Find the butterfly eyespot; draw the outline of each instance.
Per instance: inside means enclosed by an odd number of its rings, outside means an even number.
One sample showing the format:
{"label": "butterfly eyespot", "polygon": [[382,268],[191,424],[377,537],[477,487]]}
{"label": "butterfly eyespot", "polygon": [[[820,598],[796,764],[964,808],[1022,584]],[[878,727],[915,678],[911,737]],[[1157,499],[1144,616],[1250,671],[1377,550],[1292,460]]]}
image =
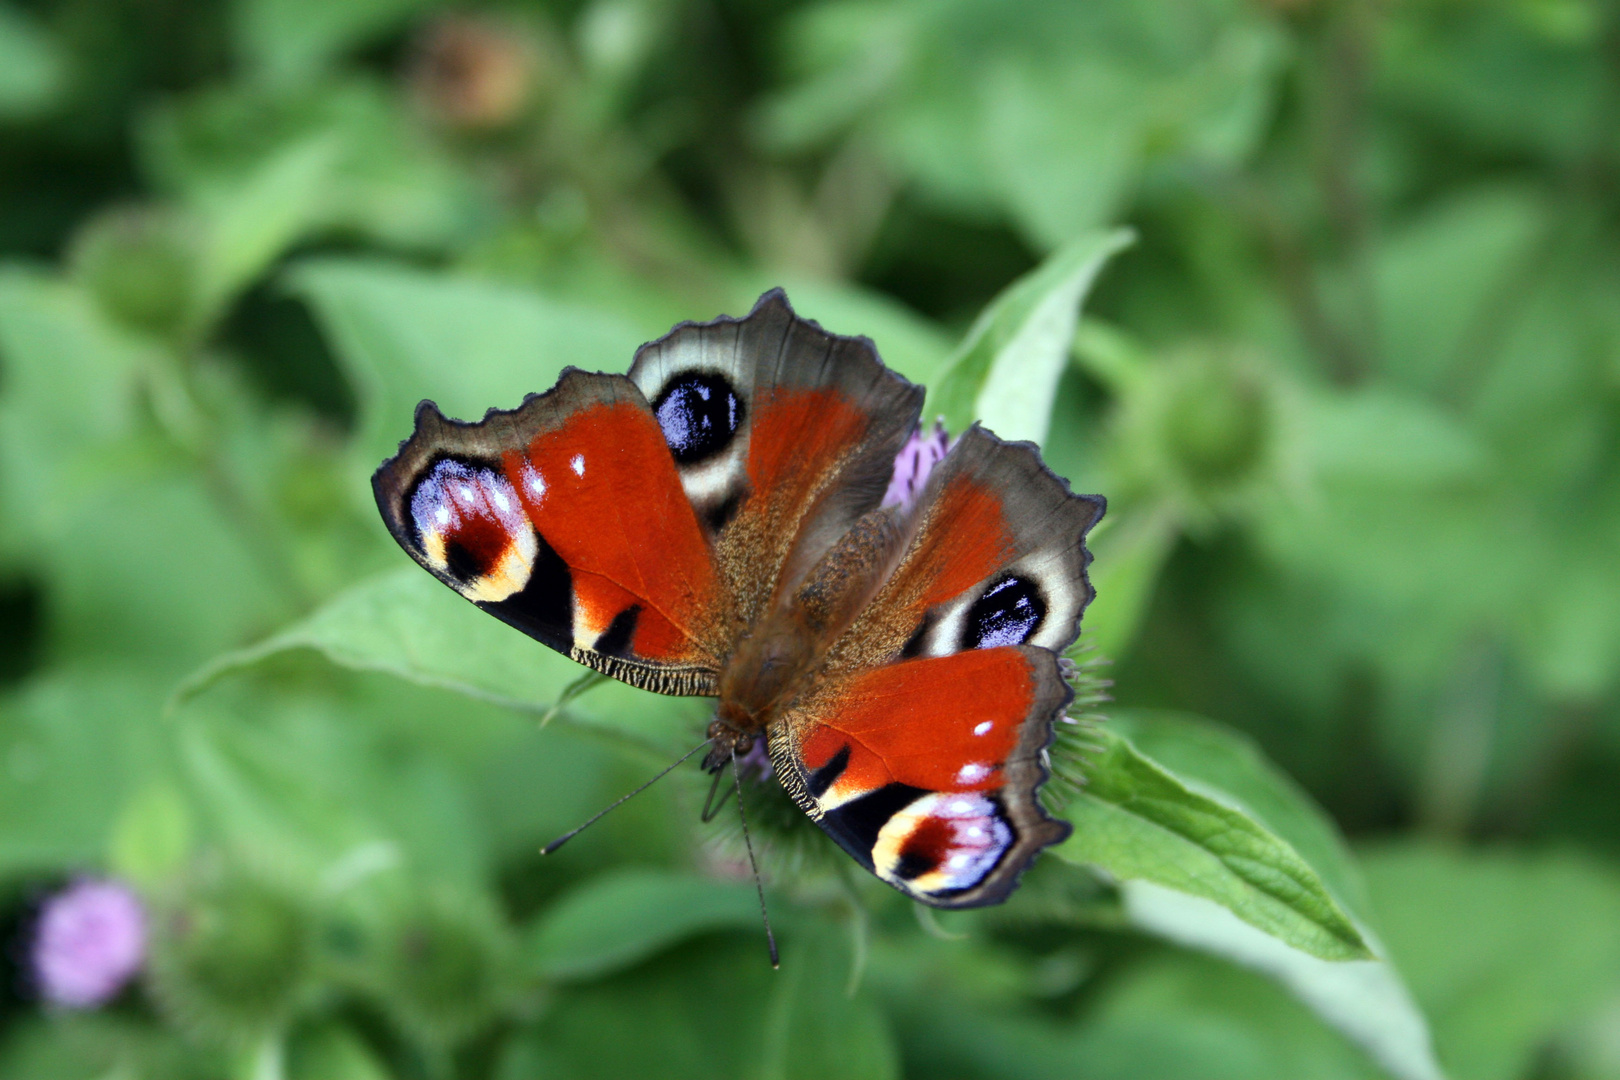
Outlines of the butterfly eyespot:
{"label": "butterfly eyespot", "polygon": [[697,372],[679,376],[666,386],[654,404],[654,411],[667,443],[677,463],[683,465],[693,465],[721,453],[731,442],[745,416],[745,406],[727,379],[718,373]]}
{"label": "butterfly eyespot", "polygon": [[964,623],[961,648],[968,649],[1016,645],[1027,642],[1037,632],[1047,612],[1048,605],[1038,586],[1033,581],[1013,575],[1007,575],[992,584],[970,608]]}
{"label": "butterfly eyespot", "polygon": [[520,510],[516,493],[505,476],[486,466],[445,458],[433,465],[419,482],[408,501],[421,556],[455,582],[459,591],[475,600],[496,601],[522,589],[528,580],[537,547],[533,529]]}

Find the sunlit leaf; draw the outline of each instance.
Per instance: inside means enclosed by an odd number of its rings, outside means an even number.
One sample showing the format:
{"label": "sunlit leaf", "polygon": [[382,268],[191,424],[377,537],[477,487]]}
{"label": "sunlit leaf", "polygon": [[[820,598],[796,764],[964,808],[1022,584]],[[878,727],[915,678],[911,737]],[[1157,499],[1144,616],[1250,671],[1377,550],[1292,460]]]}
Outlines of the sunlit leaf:
{"label": "sunlit leaf", "polygon": [[1197,791],[1137,749],[1126,737],[1105,727],[1091,735],[1100,749],[1084,766],[1085,785],[1063,813],[1076,827],[1071,838],[1054,850],[1065,859],[1097,866],[1118,881],[1144,880],[1213,901],[1249,923],[1308,953],[1330,960],[1364,959],[1372,955],[1360,932],[1316,872],[1293,847],[1234,805]]}
{"label": "sunlit leaf", "polygon": [[980,315],[931,390],[927,411],[943,415],[954,432],[977,420],[1004,439],[1041,441],[1045,438],[1059,379],[1068,361],[1081,302],[1108,258],[1130,243],[1133,235],[1125,230],[1085,235],[1051,256],[1042,265],[1006,288]]}

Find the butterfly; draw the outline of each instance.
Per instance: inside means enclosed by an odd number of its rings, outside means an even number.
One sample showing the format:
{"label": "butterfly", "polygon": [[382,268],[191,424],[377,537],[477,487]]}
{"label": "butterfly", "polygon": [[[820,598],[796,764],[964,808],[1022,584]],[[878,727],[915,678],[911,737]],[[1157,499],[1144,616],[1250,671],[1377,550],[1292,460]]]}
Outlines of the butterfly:
{"label": "butterfly", "polygon": [[482,609],[588,668],[651,692],[718,698],[704,767],[714,772],[763,743],[773,772],[795,803],[864,868],[911,898],[944,909],[1002,902],[1036,855],[1071,832],[1038,801],[1055,724],[1073,698],[1060,661],[1092,596],[1084,538],[1106,509],[1101,496],[1072,494],[1029,443],[1005,442],[976,424],[945,449],[921,433],[923,390],[884,366],[869,338],[834,335],[795,314],[781,289],[770,291],[746,317],[684,324],[638,350],[627,376],[566,369],[551,390],[471,424],[445,418],[430,400],[418,405],[414,433],[373,477],[376,500],[391,535],[420,566]]}

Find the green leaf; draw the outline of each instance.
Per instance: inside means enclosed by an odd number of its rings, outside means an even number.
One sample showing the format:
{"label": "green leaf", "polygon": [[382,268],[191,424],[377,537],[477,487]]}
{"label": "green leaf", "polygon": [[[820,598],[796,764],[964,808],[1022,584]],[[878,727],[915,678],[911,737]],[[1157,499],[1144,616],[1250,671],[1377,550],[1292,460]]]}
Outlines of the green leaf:
{"label": "green leaf", "polygon": [[[481,611],[412,564],[359,583],[306,618],[253,646],[220,656],[185,679],[174,695],[181,702],[223,677],[291,650],[314,650],[342,667],[382,673],[544,716],[558,703],[586,669]],[[575,696],[562,706],[561,721],[610,732],[635,744],[664,754],[684,742],[691,726],[683,722],[698,706],[690,699],[661,697],[609,680],[584,696]]]}
{"label": "green leaf", "polygon": [[431,397],[448,416],[476,421],[490,408],[516,408],[527,394],[549,390],[565,365],[614,372],[626,371],[643,337],[636,329],[610,313],[550,300],[531,292],[452,275],[429,273],[374,261],[326,259],[299,264],[289,279],[295,291],[310,302],[360,396],[361,430],[355,445],[363,463],[373,468],[409,435],[416,402]]}
{"label": "green leaf", "polygon": [[1134,513],[1114,509],[1087,541],[1095,559],[1087,573],[1097,595],[1084,614],[1084,630],[1100,654],[1116,661],[1128,655],[1153,598],[1160,573],[1180,534],[1176,517],[1167,505]]}
{"label": "green leaf", "polygon": [[757,926],[760,920],[758,901],[752,886],[663,871],[627,869],[596,877],[557,900],[536,922],[528,935],[531,967],[542,977],[560,980],[592,979],[629,967],[688,937],[719,928]]}
{"label": "green leaf", "polygon": [[191,815],[183,795],[172,783],[156,779],[150,781],[130,799],[114,824],[109,847],[108,864],[116,874],[145,888],[155,888],[180,871],[191,851],[193,835]]}
{"label": "green leaf", "polygon": [[0,5],[0,120],[18,120],[36,116],[55,104],[67,84],[67,64],[59,43],[9,2]]}
{"label": "green leaf", "polygon": [[756,1072],[743,1074],[753,1080],[821,1080],[833,1076],[855,1080],[879,1080],[900,1076],[900,1064],[882,1015],[863,997],[849,993],[848,937],[827,924],[805,929],[788,941],[759,1033],[763,1044]]}
{"label": "green leaf", "polygon": [[1127,229],[1087,234],[1049,257],[1042,265],[1004,289],[979,316],[931,392],[928,410],[942,414],[951,430],[960,431],[977,419],[1004,439],[1041,441],[1045,438],[1059,379],[1067,363],[1082,300],[1108,258],[1132,242],[1132,234]]}
{"label": "green leaf", "polygon": [[396,27],[422,8],[432,6],[435,0],[349,0],[343,3],[326,3],[321,0],[234,0],[235,33],[238,50],[263,80],[288,87],[319,72],[321,68],[344,52]]}
{"label": "green leaf", "polygon": [[[1246,739],[1202,720],[1176,713],[1124,712],[1105,730],[1103,755],[1086,770],[1093,782],[1081,793],[1107,802],[1108,813],[1069,813],[1077,834],[1058,851],[1068,859],[1081,847],[1095,847],[1104,854],[1092,861],[1118,880],[1127,918],[1140,928],[1186,946],[1217,955],[1270,976],[1401,1080],[1435,1080],[1439,1075],[1424,1017],[1366,926],[1366,902],[1359,874],[1330,821]],[[1149,820],[1145,829],[1126,818],[1139,815]],[[1112,849],[1115,844],[1130,847],[1124,860]],[[1088,830],[1111,830],[1118,835],[1087,836]],[[1096,783],[1099,772],[1118,776]],[[1152,864],[1156,847],[1165,863]]]}
{"label": "green leaf", "polygon": [[1510,1080],[1532,1074],[1549,1038],[1613,999],[1620,986],[1620,875],[1611,863],[1573,852],[1471,851],[1428,844],[1406,843],[1362,852],[1362,863],[1389,949],[1411,980],[1413,991],[1431,1017],[1440,1056],[1456,1080]]}
{"label": "green leaf", "polygon": [[1086,785],[1064,812],[1076,830],[1056,851],[1070,861],[1096,865],[1118,881],[1144,880],[1215,902],[1249,923],[1310,954],[1331,960],[1367,959],[1373,955],[1346,911],[1331,895],[1315,870],[1287,843],[1241,810],[1200,793],[1137,749],[1128,738],[1106,727],[1093,734],[1101,749],[1085,766]]}

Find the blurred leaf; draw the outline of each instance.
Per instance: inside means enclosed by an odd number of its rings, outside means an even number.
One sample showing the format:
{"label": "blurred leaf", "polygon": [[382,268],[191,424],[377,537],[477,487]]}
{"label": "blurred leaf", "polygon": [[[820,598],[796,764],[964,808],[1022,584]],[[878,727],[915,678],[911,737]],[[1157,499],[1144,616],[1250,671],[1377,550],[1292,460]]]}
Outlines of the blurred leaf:
{"label": "blurred leaf", "polygon": [[67,84],[67,63],[58,42],[35,24],[32,18],[9,3],[0,4],[0,120],[11,121],[31,118],[51,108],[57,101]]}
{"label": "blurred leaf", "polygon": [[358,232],[390,246],[421,247],[441,246],[462,227],[472,196],[467,183],[445,156],[410,125],[398,102],[370,82],[354,80],[301,86],[291,95],[231,86],[192,95],[149,113],[138,134],[145,169],[200,220],[203,243],[205,295],[202,316],[210,317],[296,242],[333,231]]}
{"label": "blurred leaf", "polygon": [[1467,852],[1429,845],[1409,844],[1372,849],[1362,855],[1373,903],[1390,949],[1431,1019],[1440,1057],[1456,1080],[1509,1080],[1529,1073],[1541,1047],[1554,1034],[1609,999],[1620,985],[1620,876],[1612,866],[1574,853]]}
{"label": "blurred leaf", "polygon": [[155,765],[164,733],[155,725],[155,703],[162,690],[142,673],[60,668],[0,701],[0,761],[6,765],[0,779],[0,869],[11,875],[59,873],[97,867],[105,854],[108,834],[137,778]]}
{"label": "blurred leaf", "polygon": [[287,1054],[286,1073],[287,1080],[390,1080],[391,1074],[364,1041],[347,1028],[328,1024],[310,1031],[300,1032],[290,1043]]}
{"label": "blurred leaf", "polygon": [[1104,524],[1087,542],[1095,559],[1087,573],[1097,595],[1084,614],[1084,630],[1100,654],[1113,660],[1128,656],[1140,625],[1152,601],[1160,573],[1181,532],[1167,507],[1126,516],[1131,510],[1112,509]]}
{"label": "blurred leaf", "polygon": [[1393,1076],[1405,1080],[1441,1080],[1443,1075],[1434,1057],[1428,1025],[1391,963],[1384,960],[1322,960],[1267,934],[1212,901],[1144,880],[1125,881],[1121,887],[1127,915],[1134,925],[1182,945],[1216,955],[1272,977],[1328,1023],[1363,1048]]}
{"label": "blurred leaf", "polygon": [[1490,453],[1472,433],[1454,419],[1421,399],[1374,383],[1350,393],[1324,394],[1311,397],[1302,426],[1316,474],[1329,481],[1410,486],[1453,484],[1484,479],[1490,463]]}
{"label": "blurred leaf", "polygon": [[1510,304],[1516,286],[1530,281],[1533,247],[1548,230],[1548,209],[1534,192],[1524,189],[1493,186],[1467,190],[1450,196],[1405,225],[1382,246],[1374,274],[1387,371],[1408,388],[1435,389],[1459,367],[1478,363],[1466,350],[1490,345],[1490,337],[1503,305]]}
{"label": "blurred leaf", "polygon": [[344,52],[393,29],[424,8],[435,6],[439,0],[346,0],[342,3],[324,3],[319,0],[233,0],[236,44],[253,73],[265,81],[285,86],[296,86],[299,80],[318,74],[323,66]]}
{"label": "blurred leaf", "polygon": [[932,388],[927,410],[942,414],[951,430],[960,432],[976,419],[1005,440],[1044,440],[1059,379],[1066,367],[1082,300],[1107,260],[1133,240],[1129,230],[1085,235],[1051,256],[1045,263],[1003,290],[980,315]]}
{"label": "blurred leaf", "polygon": [[181,792],[163,780],[151,780],[130,799],[114,823],[108,854],[108,866],[114,873],[146,889],[152,889],[179,873],[191,851],[193,835],[190,811]]}
{"label": "blurred leaf", "polygon": [[534,293],[443,274],[433,274],[377,262],[329,259],[300,263],[291,276],[292,287],[311,304],[359,392],[362,426],[355,450],[369,471],[410,434],[415,405],[423,398],[435,399],[447,416],[473,420],[490,408],[517,408],[525,394],[549,390],[565,365],[612,372],[626,371],[643,336],[609,313],[552,301]]}
{"label": "blurred leaf", "polygon": [[850,993],[847,935],[827,924],[811,929],[807,927],[785,942],[780,970],[771,991],[759,1033],[762,1045],[757,1067],[743,1075],[761,1080],[819,1080],[831,1076],[878,1080],[900,1076],[899,1060],[885,1021],[865,996]]}
{"label": "blurred leaf", "polygon": [[1318,874],[1290,845],[1233,804],[1192,790],[1179,778],[1139,751],[1126,737],[1103,726],[1086,735],[1100,747],[1082,768],[1085,784],[1063,813],[1076,826],[1072,837],[1054,850],[1069,861],[1094,865],[1119,881],[1144,880],[1215,902],[1252,925],[1294,947],[1327,960],[1367,959],[1372,953],[1348,915],[1327,890]]}
{"label": "blurred leaf", "polygon": [[634,965],[688,936],[724,927],[757,927],[760,917],[757,899],[752,886],[660,871],[627,869],[597,876],[554,902],[529,930],[530,963],[542,977],[563,980],[593,979]]}
{"label": "blurred leaf", "polygon": [[[181,701],[233,671],[249,668],[283,652],[310,648],[343,667],[378,672],[544,715],[585,669],[472,606],[413,564],[360,583],[308,617],[255,646],[221,656],[189,677],[175,693]],[[610,732],[661,753],[686,741],[686,726],[681,721],[693,708],[682,699],[662,697],[609,681],[570,702],[560,713],[564,721]]]}

